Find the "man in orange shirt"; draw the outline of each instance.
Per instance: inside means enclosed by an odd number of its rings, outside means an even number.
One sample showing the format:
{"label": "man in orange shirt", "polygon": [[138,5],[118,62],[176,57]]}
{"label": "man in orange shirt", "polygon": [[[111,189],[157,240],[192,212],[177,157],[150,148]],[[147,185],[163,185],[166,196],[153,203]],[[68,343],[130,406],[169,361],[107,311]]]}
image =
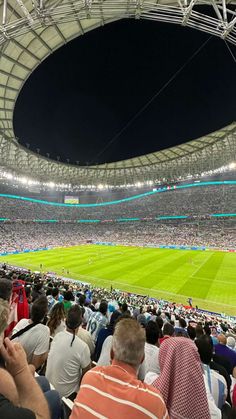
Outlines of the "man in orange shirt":
{"label": "man in orange shirt", "polygon": [[130,318],[121,320],[117,323],[113,337],[111,356],[112,362],[110,366],[100,367],[96,367],[85,374],[75,401],[70,419],[87,419],[98,418],[103,419],[107,418],[118,419],[122,418],[137,419],[152,418],[165,419],[169,418],[167,410],[161,394],[152,387],[144,383],[137,379],[137,371],[144,358],[145,331],[136,320]]}

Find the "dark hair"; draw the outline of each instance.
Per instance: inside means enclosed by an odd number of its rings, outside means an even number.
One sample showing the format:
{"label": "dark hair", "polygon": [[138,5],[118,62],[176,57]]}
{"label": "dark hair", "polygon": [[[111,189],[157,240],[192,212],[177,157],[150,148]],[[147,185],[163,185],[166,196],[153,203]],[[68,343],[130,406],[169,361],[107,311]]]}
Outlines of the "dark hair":
{"label": "dark hair", "polygon": [[76,304],[75,304],[68,310],[67,315],[66,324],[67,328],[72,330],[73,332],[73,337],[70,346],[72,346],[75,339],[75,330],[79,327],[82,322],[82,311],[80,306]]}
{"label": "dark hair", "polygon": [[12,283],[9,279],[3,278],[1,278],[0,281],[0,298],[6,301],[9,301],[11,296],[12,290]]}
{"label": "dark hair", "polygon": [[183,328],[186,328],[186,324],[187,326],[185,319],[183,318],[179,318],[179,326]]}
{"label": "dark hair", "polygon": [[107,313],[108,305],[106,301],[101,301],[99,308],[99,312],[100,312],[105,315]]}
{"label": "dark hair", "polygon": [[42,289],[43,285],[43,283],[41,282],[39,282],[35,284],[34,289],[37,293],[38,292]]}
{"label": "dark hair", "polygon": [[198,338],[195,341],[201,360],[204,364],[209,364],[212,358],[213,354],[213,344],[210,336],[206,335],[203,335]]}
{"label": "dark hair", "polygon": [[160,330],[161,330],[163,326],[163,322],[164,323],[162,318],[159,316],[156,318],[156,322],[158,325]]}
{"label": "dark hair", "polygon": [[211,334],[211,330],[209,325],[208,324],[204,326],[204,331],[206,335],[210,336]]}
{"label": "dark hair", "polygon": [[108,326],[108,329],[112,331],[112,333],[114,332],[114,328],[117,321],[122,315],[118,310],[115,310],[112,314],[110,318],[110,322]]}
{"label": "dark hair", "polygon": [[157,343],[159,336],[159,328],[156,322],[150,320],[147,324],[145,330],[146,328],[146,339],[147,343],[155,345]]}
{"label": "dark hair", "polygon": [[198,338],[204,334],[203,329],[201,324],[197,324],[196,329],[195,327],[196,337]]}
{"label": "dark hair", "polygon": [[52,289],[51,294],[54,298],[58,296],[59,292],[59,289],[56,287]]}
{"label": "dark hair", "polygon": [[86,300],[86,296],[82,294],[79,296],[79,305],[82,306],[84,305]]}
{"label": "dark hair", "polygon": [[29,285],[28,284],[25,288],[25,293],[27,298],[29,298],[31,295],[31,286]]}
{"label": "dark hair", "polygon": [[31,314],[30,316],[33,323],[39,323],[43,320],[47,313],[48,309],[48,301],[46,297],[44,296],[42,296],[38,298],[34,302],[31,309]]}
{"label": "dark hair", "polygon": [[74,299],[73,293],[70,291],[64,291],[64,300],[67,301],[73,301]]}
{"label": "dark hair", "polygon": [[124,313],[128,311],[128,306],[126,302],[124,302],[121,307],[122,312]]}
{"label": "dark hair", "polygon": [[168,322],[167,321],[164,325],[163,330],[163,335],[173,336],[174,332],[174,328],[173,325]]}
{"label": "dark hair", "polygon": [[66,324],[69,329],[73,330],[77,329],[80,325],[82,321],[82,311],[80,306],[76,304],[74,304],[68,311],[67,313]]}
{"label": "dark hair", "polygon": [[194,327],[190,325],[188,325],[187,330],[189,336],[191,340],[194,340],[196,337],[196,331]]}

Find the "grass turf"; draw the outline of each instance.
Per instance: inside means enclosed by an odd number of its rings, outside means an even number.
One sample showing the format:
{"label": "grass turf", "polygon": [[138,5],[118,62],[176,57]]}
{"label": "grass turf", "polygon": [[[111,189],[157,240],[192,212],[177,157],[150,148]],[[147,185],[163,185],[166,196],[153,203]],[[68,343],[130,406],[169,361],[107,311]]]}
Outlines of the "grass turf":
{"label": "grass turf", "polygon": [[121,290],[137,293],[178,302],[185,303],[188,297],[193,297],[193,304],[205,309],[235,315],[236,297],[235,279],[236,265],[236,253],[231,253],[208,251],[194,251],[117,246],[113,247],[93,245],[67,247],[44,251],[0,257],[1,262],[6,262],[38,271],[42,262],[44,272],[51,271],[58,274],[108,288],[112,286]]}

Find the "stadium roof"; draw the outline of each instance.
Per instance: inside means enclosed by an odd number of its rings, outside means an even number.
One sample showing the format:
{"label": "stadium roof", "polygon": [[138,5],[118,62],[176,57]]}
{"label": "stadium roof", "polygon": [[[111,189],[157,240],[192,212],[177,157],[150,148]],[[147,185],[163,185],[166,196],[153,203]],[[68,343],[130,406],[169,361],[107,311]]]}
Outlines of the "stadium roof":
{"label": "stadium roof", "polygon": [[122,161],[94,166],[77,166],[56,162],[41,156],[20,145],[15,137],[13,127],[13,115],[15,103],[22,86],[33,71],[44,59],[70,40],[107,23],[124,18],[142,18],[165,22],[177,23],[210,33],[236,44],[236,1],[228,1],[168,0],[153,1],[137,0],[19,0],[2,0],[0,7],[0,140],[0,167],[7,172],[24,175],[44,182],[48,181],[75,184],[91,185],[106,184],[115,186],[166,179],[173,180],[192,174],[198,174],[218,169],[236,160],[236,124],[234,123],[218,131],[179,146],[143,156]]}

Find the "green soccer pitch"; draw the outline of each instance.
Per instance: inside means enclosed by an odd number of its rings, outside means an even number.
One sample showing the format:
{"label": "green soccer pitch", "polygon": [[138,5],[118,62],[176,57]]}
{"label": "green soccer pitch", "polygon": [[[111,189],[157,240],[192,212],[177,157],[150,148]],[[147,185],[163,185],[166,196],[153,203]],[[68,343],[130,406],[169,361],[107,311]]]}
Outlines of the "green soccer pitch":
{"label": "green soccer pitch", "polygon": [[38,272],[42,263],[42,272],[52,271],[61,276],[65,276],[107,288],[111,286],[120,290],[132,292],[186,304],[188,296],[193,298],[193,304],[205,309],[236,315],[236,253],[231,253],[216,251],[195,251],[134,247],[116,246],[112,247],[99,245],[83,245],[15,255],[0,257],[0,262],[6,262],[17,266],[21,266]]}

